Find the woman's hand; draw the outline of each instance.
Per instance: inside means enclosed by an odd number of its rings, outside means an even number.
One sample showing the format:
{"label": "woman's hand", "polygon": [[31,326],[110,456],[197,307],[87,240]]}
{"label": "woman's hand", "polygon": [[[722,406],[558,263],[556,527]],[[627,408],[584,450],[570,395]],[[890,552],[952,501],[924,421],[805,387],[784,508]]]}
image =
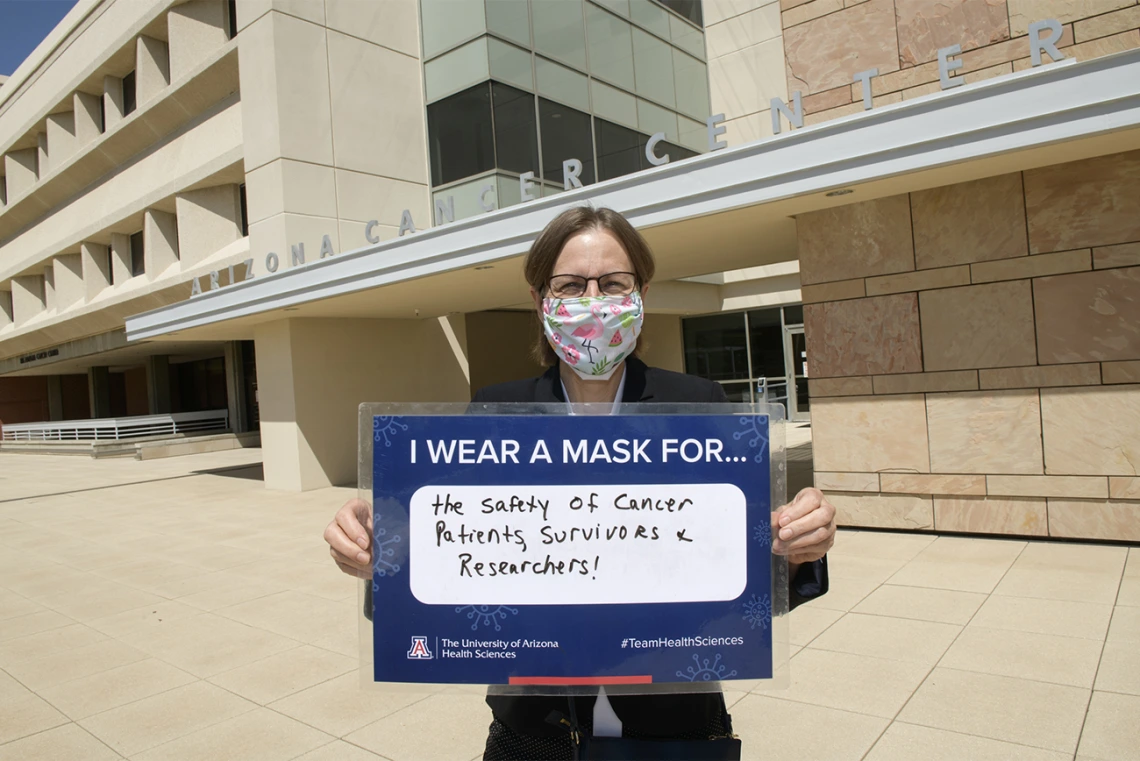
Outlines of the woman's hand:
{"label": "woman's hand", "polygon": [[817,488],[806,488],[799,492],[794,500],[772,514],[772,551],[776,554],[787,556],[790,566],[797,567],[802,564],[816,561],[824,556],[833,545],[836,530],[835,509]]}
{"label": "woman's hand", "polygon": [[344,573],[367,579],[372,577],[371,553],[372,513],[370,505],[361,499],[352,499],[339,509],[334,518],[324,531],[324,538],[330,547],[330,553],[337,565]]}

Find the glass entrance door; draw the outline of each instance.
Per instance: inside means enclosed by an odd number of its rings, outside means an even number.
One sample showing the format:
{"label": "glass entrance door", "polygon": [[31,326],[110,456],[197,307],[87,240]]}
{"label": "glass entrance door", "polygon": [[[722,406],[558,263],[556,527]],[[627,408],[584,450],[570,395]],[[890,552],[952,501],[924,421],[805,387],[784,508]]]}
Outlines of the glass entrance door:
{"label": "glass entrance door", "polygon": [[788,395],[788,418],[793,421],[810,421],[810,401],[808,385],[809,364],[807,357],[804,329],[801,325],[793,327],[785,327],[785,360],[787,364],[787,375],[789,380]]}

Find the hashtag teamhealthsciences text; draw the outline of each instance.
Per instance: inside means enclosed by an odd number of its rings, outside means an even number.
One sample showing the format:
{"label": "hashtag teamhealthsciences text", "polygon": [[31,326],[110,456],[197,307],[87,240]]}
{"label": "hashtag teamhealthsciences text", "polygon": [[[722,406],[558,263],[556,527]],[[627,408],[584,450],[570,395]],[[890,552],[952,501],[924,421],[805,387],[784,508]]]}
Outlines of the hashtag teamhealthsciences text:
{"label": "hashtag teamhealthsciences text", "polygon": [[697,636],[693,637],[641,639],[633,638],[622,639],[621,647],[625,649],[672,648],[707,647],[736,646],[744,645],[745,641],[743,637],[736,636],[732,637],[710,637]]}

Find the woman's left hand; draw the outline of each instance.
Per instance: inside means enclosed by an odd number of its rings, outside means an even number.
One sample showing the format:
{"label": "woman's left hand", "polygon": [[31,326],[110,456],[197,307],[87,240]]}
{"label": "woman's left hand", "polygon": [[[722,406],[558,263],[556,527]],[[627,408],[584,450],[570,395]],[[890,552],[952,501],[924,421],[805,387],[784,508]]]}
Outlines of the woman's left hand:
{"label": "woman's left hand", "polygon": [[772,550],[775,554],[787,556],[789,564],[794,566],[815,561],[823,557],[833,545],[836,530],[835,509],[818,489],[808,487],[800,491],[792,502],[772,513]]}

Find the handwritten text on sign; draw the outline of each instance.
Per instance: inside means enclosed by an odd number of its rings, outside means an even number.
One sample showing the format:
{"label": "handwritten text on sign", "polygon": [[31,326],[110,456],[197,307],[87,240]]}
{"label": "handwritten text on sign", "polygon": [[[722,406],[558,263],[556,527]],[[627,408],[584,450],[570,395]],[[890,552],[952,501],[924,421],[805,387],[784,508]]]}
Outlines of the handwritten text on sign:
{"label": "handwritten text on sign", "polygon": [[410,506],[411,592],[423,604],[492,605],[650,603],[734,600],[742,594],[747,583],[746,497],[739,487],[731,484],[658,485],[594,486],[427,486],[413,493]]}

